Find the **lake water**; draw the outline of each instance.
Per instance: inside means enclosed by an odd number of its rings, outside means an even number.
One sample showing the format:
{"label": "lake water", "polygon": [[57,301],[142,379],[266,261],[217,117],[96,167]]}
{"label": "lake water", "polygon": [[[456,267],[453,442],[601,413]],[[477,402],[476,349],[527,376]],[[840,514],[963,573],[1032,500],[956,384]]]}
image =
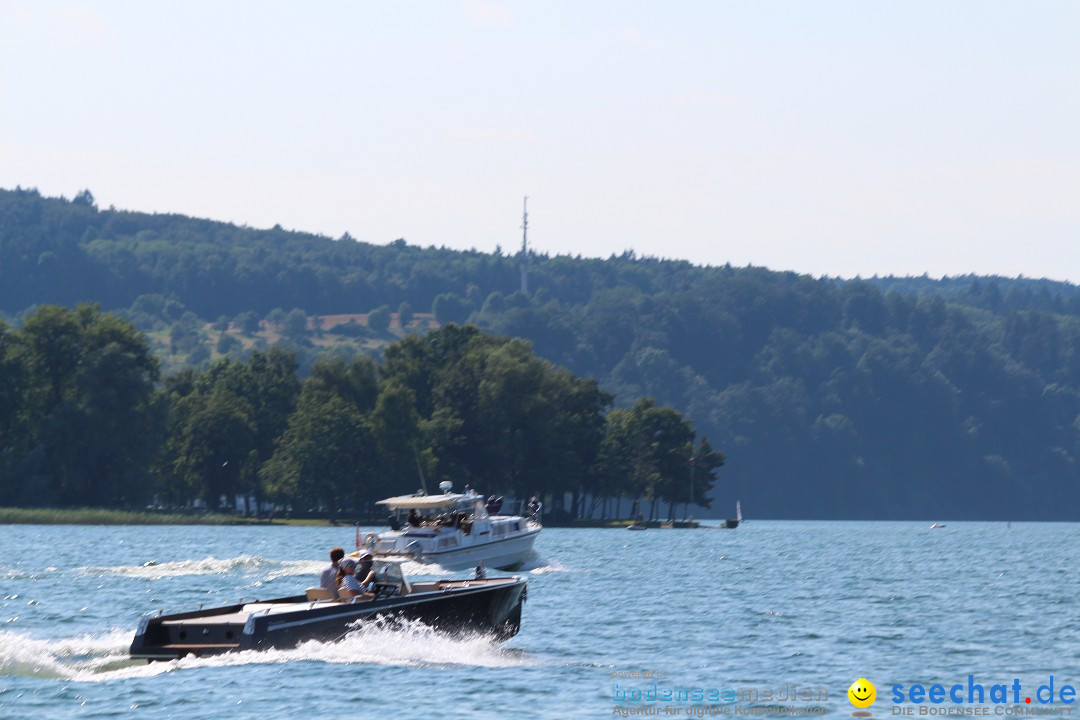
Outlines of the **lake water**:
{"label": "lake water", "polygon": [[[862,676],[877,685],[876,717],[894,715],[891,686],[967,684],[969,675],[989,693],[993,684],[1020,681],[1026,698],[1053,676],[1056,687],[1080,684],[1080,525],[955,523],[934,531],[923,523],[838,523],[750,521],[736,530],[543,530],[535,556],[522,572],[531,583],[519,636],[506,643],[446,637],[416,625],[400,631],[362,630],[337,643],[308,643],[296,649],[147,664],[125,658],[141,614],[292,594],[314,582],[330,546],[352,544],[352,528],[0,526],[0,719],[132,717],[194,718],[368,717],[555,718],[617,717],[632,712],[659,717],[806,711],[849,716],[848,686]],[[1022,709],[1072,709],[1068,704],[1011,703],[984,706],[992,717]],[[730,690],[740,694],[737,702],[709,700]],[[907,705],[916,716],[929,705]]]}

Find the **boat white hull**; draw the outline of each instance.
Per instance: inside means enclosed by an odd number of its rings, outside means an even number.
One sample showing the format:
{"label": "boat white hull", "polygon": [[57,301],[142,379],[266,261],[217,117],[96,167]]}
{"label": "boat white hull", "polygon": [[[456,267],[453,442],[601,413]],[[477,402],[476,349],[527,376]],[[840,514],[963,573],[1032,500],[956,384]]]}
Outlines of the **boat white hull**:
{"label": "boat white hull", "polygon": [[535,539],[539,532],[539,528],[527,533],[508,538],[440,551],[423,552],[419,556],[404,552],[376,552],[376,557],[409,557],[423,563],[436,564],[448,570],[458,570],[475,567],[482,562],[488,569],[510,570],[517,569],[532,550]]}

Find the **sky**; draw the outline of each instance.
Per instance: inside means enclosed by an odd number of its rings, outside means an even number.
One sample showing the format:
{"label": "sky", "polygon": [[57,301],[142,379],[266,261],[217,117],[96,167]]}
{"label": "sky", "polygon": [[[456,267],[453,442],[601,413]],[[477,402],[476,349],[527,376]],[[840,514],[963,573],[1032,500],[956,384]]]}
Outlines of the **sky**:
{"label": "sky", "polygon": [[1080,281],[1080,2],[936,2],[608,1],[269,2],[182,0],[75,2],[0,0],[0,186],[70,197],[88,188],[101,207],[186,214],[260,227],[282,227],[384,244],[403,237],[409,244],[510,252],[520,246],[523,196],[529,195],[529,242],[537,252],[602,257],[623,253],[832,276],[996,274]]}

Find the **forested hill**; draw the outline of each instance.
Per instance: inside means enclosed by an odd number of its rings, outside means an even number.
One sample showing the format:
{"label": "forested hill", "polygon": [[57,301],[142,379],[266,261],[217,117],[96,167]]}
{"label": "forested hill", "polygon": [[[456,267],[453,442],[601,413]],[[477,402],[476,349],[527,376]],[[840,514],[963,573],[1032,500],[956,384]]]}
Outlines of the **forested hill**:
{"label": "forested hill", "polygon": [[886,278],[846,281],[752,268],[708,267],[625,254],[604,260],[536,255],[529,260],[529,295],[520,294],[518,257],[410,246],[404,240],[378,246],[281,230],[260,230],[178,216],[98,210],[88,192],[71,201],[41,197],[35,190],[0,191],[0,309],[14,320],[32,304],[98,302],[106,310],[122,310],[139,325],[146,313],[159,312],[158,322],[178,323],[184,310],[208,322],[298,308],[309,314],[365,313],[380,306],[435,313],[439,321],[468,321],[492,332],[531,339],[538,354],[600,381],[625,406],[646,395],[685,412],[728,461],[718,474],[714,507],[728,515],[739,497],[748,516],[793,518],[1080,519],[1080,288],[1070,284],[1020,278]]}

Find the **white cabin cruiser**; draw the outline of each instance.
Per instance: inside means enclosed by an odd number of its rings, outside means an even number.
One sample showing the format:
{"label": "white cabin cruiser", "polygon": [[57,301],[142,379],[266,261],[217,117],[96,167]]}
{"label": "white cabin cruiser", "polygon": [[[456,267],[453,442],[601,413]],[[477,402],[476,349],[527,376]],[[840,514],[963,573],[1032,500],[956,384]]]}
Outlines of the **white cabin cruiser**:
{"label": "white cabin cruiser", "polygon": [[365,543],[377,558],[409,557],[420,562],[438,564],[449,571],[475,567],[482,563],[487,567],[508,570],[517,568],[529,553],[541,528],[539,507],[534,507],[531,516],[489,514],[484,497],[467,489],[465,493],[452,493],[450,482],[440,484],[443,493],[436,495],[419,494],[391,497],[377,502],[389,508],[391,515],[400,518],[400,529],[368,534]]}

